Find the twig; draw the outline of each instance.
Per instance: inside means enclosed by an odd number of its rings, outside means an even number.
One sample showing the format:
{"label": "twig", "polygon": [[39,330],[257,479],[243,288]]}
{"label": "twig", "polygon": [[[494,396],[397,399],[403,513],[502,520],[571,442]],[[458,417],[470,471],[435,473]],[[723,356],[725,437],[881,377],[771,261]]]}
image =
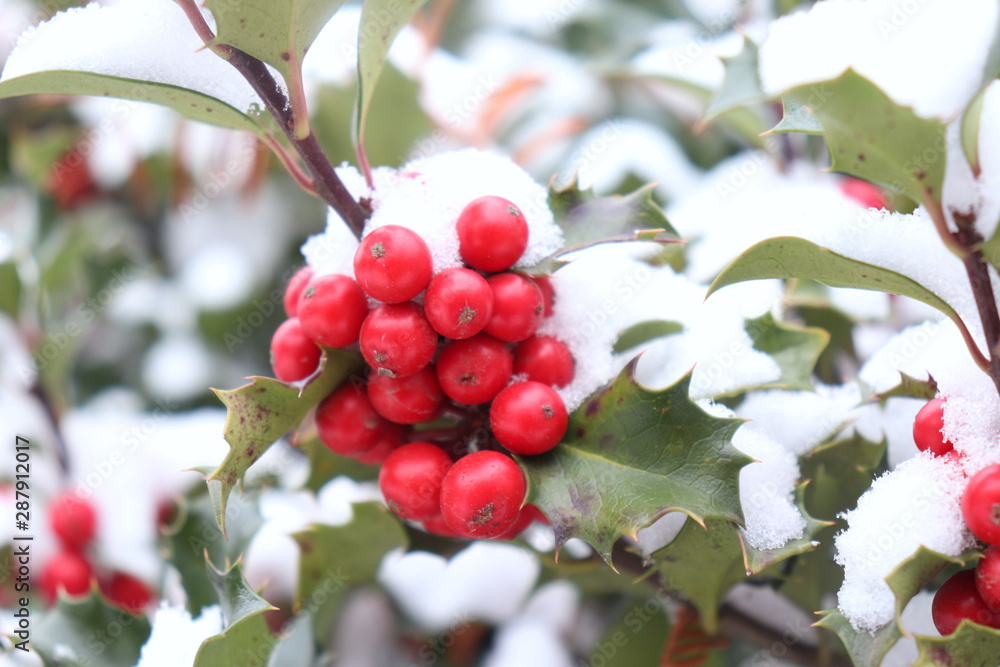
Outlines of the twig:
{"label": "twig", "polygon": [[297,129],[295,115],[289,101],[263,62],[230,45],[214,43],[215,37],[193,0],[177,0],[199,36],[213,52],[229,62],[248,81],[275,119],[313,176],[316,194],[337,211],[356,237],[360,237],[369,213],[350,194],[335,172],[333,166],[320,148],[315,136],[310,130],[303,136],[298,136],[301,131]]}
{"label": "twig", "polygon": [[989,357],[988,373],[1000,394],[1000,319],[990,277],[988,265],[977,246],[983,239],[974,228],[975,214],[966,215],[955,212],[953,215],[958,231],[953,237],[965,247],[969,249],[969,253],[962,259],[976,303],[986,340]]}
{"label": "twig", "polygon": [[310,194],[318,197],[315,187],[315,183],[313,179],[307,175],[295,161],[293,157],[287,153],[284,148],[272,135],[268,134],[264,136],[264,141],[276,156],[292,177],[301,188]]}

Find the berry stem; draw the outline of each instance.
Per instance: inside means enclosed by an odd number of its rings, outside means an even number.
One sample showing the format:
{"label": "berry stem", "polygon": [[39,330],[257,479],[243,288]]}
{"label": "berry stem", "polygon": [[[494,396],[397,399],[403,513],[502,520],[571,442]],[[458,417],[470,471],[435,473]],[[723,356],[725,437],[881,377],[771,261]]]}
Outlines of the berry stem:
{"label": "berry stem", "polygon": [[230,45],[214,43],[215,36],[193,0],[177,0],[197,33],[211,51],[229,62],[250,84],[263,101],[311,173],[315,184],[315,193],[337,212],[355,235],[360,238],[368,213],[360,203],[355,201],[335,172],[333,166],[321,149],[306,120],[304,130],[302,119],[306,112],[302,107],[304,98],[293,93],[297,105],[291,104],[263,62]]}

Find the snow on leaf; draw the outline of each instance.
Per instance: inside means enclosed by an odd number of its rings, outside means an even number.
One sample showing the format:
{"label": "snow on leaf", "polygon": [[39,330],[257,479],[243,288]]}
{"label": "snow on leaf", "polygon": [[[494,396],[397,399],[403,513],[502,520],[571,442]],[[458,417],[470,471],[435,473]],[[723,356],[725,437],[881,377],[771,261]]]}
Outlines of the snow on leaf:
{"label": "snow on leaf", "polygon": [[933,399],[937,394],[937,382],[929,375],[927,380],[921,380],[910,376],[904,372],[899,372],[901,379],[899,383],[890,389],[872,394],[868,400],[877,402],[882,406],[889,398],[900,397],[918,398],[928,400]]}
{"label": "snow on leaf", "polygon": [[266,377],[253,377],[251,383],[233,390],[213,390],[228,410],[224,435],[231,448],[225,459],[208,479],[217,521],[224,534],[226,507],[229,495],[249,467],[276,441],[304,417],[309,410],[327,396],[345,379],[362,368],[361,358],[356,354],[338,350],[326,350],[319,369],[302,387]]}
{"label": "snow on leaf", "polygon": [[816,327],[801,327],[777,321],[770,312],[760,317],[746,322],[746,330],[753,341],[753,348],[772,357],[781,371],[780,379],[757,388],[770,388],[794,390],[809,390],[813,389],[810,379],[820,356],[830,340],[830,334],[824,330]]}
{"label": "snow on leaf", "polygon": [[563,229],[566,249],[574,249],[594,244],[610,238],[626,236],[638,239],[639,232],[661,230],[673,236],[679,236],[652,197],[655,185],[651,184],[640,188],[626,195],[617,195],[609,197],[597,197],[591,189],[581,190],[575,179],[564,187],[557,188],[550,185],[548,203],[559,226]]}
{"label": "snow on leaf", "polygon": [[916,636],[916,641],[919,652],[919,657],[912,667],[954,667],[958,665],[965,667],[995,667],[1000,650],[1000,630],[983,626],[965,618],[952,634],[942,637]]}
{"label": "snow on leaf", "polygon": [[199,649],[193,667],[241,667],[248,664],[248,655],[254,657],[261,664],[265,664],[276,642],[263,617],[264,612],[275,608],[253,591],[243,575],[241,563],[237,562],[222,573],[209,563],[210,578],[219,598],[225,624],[223,632],[205,640]]}
{"label": "snow on leaf", "polygon": [[689,399],[690,372],[672,386],[662,390],[649,390],[635,381],[635,360],[611,384],[586,401],[571,416],[565,440],[553,450],[540,456],[518,458],[530,484],[527,502],[536,504],[552,522],[558,548],[573,536],[589,542],[611,566],[611,549],[621,535],[635,536],[636,532],[669,511],[683,511],[699,523],[714,517],[743,523],[738,490],[739,470],[752,460],[733,447],[730,440],[742,421],[711,417]]}
{"label": "snow on leaf", "polygon": [[826,528],[835,525],[831,522],[820,520],[813,517],[806,511],[804,497],[807,484],[803,483],[795,489],[795,505],[799,512],[806,520],[806,525],[801,538],[789,541],[783,546],[772,549],[758,549],[750,545],[743,535],[742,531],[738,531],[746,571],[756,574],[773,565],[787,559],[813,550],[817,546],[816,538],[818,534]]}
{"label": "snow on leaf", "polygon": [[294,605],[297,610],[308,609],[315,620],[317,628],[327,628],[332,620],[343,594],[351,587],[373,580],[384,555],[391,550],[408,546],[406,534],[400,522],[378,503],[360,503],[353,505],[354,516],[351,522],[342,526],[314,525],[306,530],[293,535],[301,551],[299,567],[299,585]]}
{"label": "snow on leaf", "polygon": [[790,99],[808,106],[820,123],[831,158],[831,169],[890,187],[905,194],[918,203],[941,201],[946,161],[946,126],[944,122],[919,117],[909,108],[898,105],[867,79],[850,69],[835,80],[802,86],[786,93]]}
{"label": "snow on leaf", "polygon": [[[74,600],[62,597],[57,606],[35,620],[31,630],[31,647],[49,664],[65,665],[69,667],[83,667],[89,665],[100,665],[110,667],[130,667],[138,662],[141,650],[151,633],[150,621],[144,616],[134,617],[107,603],[95,588],[86,598]],[[100,637],[107,638],[108,628],[117,627],[120,632],[111,642],[96,640]]]}

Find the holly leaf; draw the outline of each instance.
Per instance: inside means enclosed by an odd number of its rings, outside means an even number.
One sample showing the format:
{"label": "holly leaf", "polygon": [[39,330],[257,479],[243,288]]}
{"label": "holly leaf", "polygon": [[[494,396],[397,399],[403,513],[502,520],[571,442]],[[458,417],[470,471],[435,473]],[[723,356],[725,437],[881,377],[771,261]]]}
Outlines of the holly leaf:
{"label": "holly leaf", "polygon": [[151,635],[151,624],[145,616],[135,616],[108,604],[95,587],[86,598],[78,599],[61,597],[57,606],[40,617],[31,628],[30,645],[47,664],[69,667],[87,667],[94,665],[113,667],[131,667],[139,661],[141,649]]}
{"label": "holly leaf", "polygon": [[338,475],[346,475],[357,481],[377,479],[379,466],[366,465],[348,457],[339,456],[326,447],[318,437],[314,435],[295,445],[306,454],[310,463],[310,475],[304,487],[316,492],[329,481]]}
{"label": "holly leaf", "polygon": [[808,105],[793,99],[782,98],[782,118],[777,125],[764,134],[792,132],[817,135],[823,133],[823,127]]}
{"label": "holly leaf", "polygon": [[915,636],[919,657],[912,667],[996,667],[997,657],[1000,653],[1000,630],[979,625],[965,618],[953,633],[944,637]]}
{"label": "holly leaf", "polygon": [[292,384],[265,377],[251,377],[251,383],[233,390],[212,390],[227,408],[224,436],[230,446],[230,450],[223,462],[208,478],[209,491],[212,498],[217,522],[225,535],[226,506],[230,493],[249,467],[276,441],[305,416],[309,410],[327,396],[352,373],[360,372],[363,366],[360,355],[340,350],[326,350],[315,374],[301,383]]}
{"label": "holly leaf", "polygon": [[733,447],[730,440],[742,420],[711,417],[689,399],[690,373],[664,390],[649,390],[635,380],[635,359],[612,383],[587,401],[571,415],[564,442],[543,455],[518,459],[529,481],[528,502],[536,504],[551,521],[558,550],[570,537],[579,537],[590,543],[612,567],[611,549],[621,535],[631,536],[669,511],[683,511],[702,526],[707,518],[723,518],[742,524],[738,487],[739,470],[752,460]]}
{"label": "holly leaf", "polygon": [[729,521],[718,519],[709,519],[703,527],[692,521],[687,521],[675,539],[670,544],[653,553],[652,558],[666,588],[680,594],[698,610],[702,624],[710,635],[719,631],[718,610],[722,600],[732,586],[748,577],[737,531]]}
{"label": "holly leaf", "polygon": [[777,321],[770,312],[758,318],[746,320],[745,329],[752,340],[754,349],[769,355],[777,364],[781,372],[779,379],[755,388],[799,390],[812,390],[811,376],[823,351],[829,342],[830,334],[821,328],[813,327],[801,327]]}
{"label": "holly leaf", "polygon": [[899,273],[841,255],[804,239],[793,237],[777,237],[762,241],[745,251],[720,273],[708,290],[708,295],[728,285],[746,281],[773,278],[802,278],[811,279],[832,287],[845,287],[886,292],[910,297],[936,308],[950,318],[964,331],[966,327],[954,309],[942,299],[916,281]]}
{"label": "holly leaf", "polygon": [[979,129],[980,125],[986,88],[982,88],[965,110],[962,117],[960,128],[960,138],[964,155],[974,175],[978,178],[981,172],[978,150]]}
{"label": "holly leaf", "polygon": [[206,0],[204,4],[215,17],[217,34],[214,43],[231,45],[270,65],[280,72],[287,83],[300,77],[301,65],[306,52],[326,24],[347,0]]}
{"label": "holly leaf", "polygon": [[620,619],[608,628],[595,646],[589,660],[581,663],[587,665],[601,665],[605,667],[660,667],[665,640],[671,628],[666,609],[659,605],[651,614],[642,601],[627,600],[618,611]]}
{"label": "holly leaf", "polygon": [[871,634],[864,632],[857,632],[851,625],[847,618],[837,609],[820,612],[823,616],[814,626],[824,628],[831,631],[842,641],[853,664],[858,666],[867,665],[879,665],[885,655],[899,639],[902,635],[899,629],[895,623],[890,623]]}
{"label": "holly leaf", "polygon": [[358,35],[357,56],[358,78],[358,87],[353,119],[353,128],[352,135],[361,155],[364,155],[365,132],[368,113],[376,84],[386,64],[388,52],[397,34],[428,0],[365,0],[362,11]]}
{"label": "holly leaf", "polygon": [[876,401],[882,406],[889,398],[898,397],[918,398],[928,400],[933,399],[937,394],[937,384],[933,377],[928,374],[928,379],[922,380],[912,377],[900,371],[901,378],[900,383],[889,389],[881,392],[873,393],[866,399],[870,401]]}
{"label": "holly leaf", "polygon": [[801,538],[791,540],[782,546],[774,549],[757,549],[748,543],[743,532],[738,530],[738,535],[743,554],[745,568],[748,573],[756,574],[773,565],[792,557],[809,552],[816,548],[820,544],[816,539],[819,533],[834,524],[833,522],[820,520],[810,515],[805,508],[805,491],[808,483],[804,483],[795,488],[795,504],[799,512],[806,521],[806,525]]}
{"label": "holly leaf", "polygon": [[[575,178],[570,183],[560,189],[550,184],[548,202],[557,222],[564,232],[565,246],[563,253],[612,239],[638,240],[640,231],[658,232],[662,231],[674,236],[679,236],[670,224],[662,210],[651,198],[656,184],[646,185],[628,194],[605,197],[597,197],[591,189],[581,190]],[[658,240],[647,236],[642,240]]]}
{"label": "holly leaf", "polygon": [[343,595],[351,587],[374,580],[383,556],[390,550],[407,547],[406,533],[399,521],[379,503],[358,503],[353,506],[354,517],[350,523],[339,526],[317,524],[293,535],[300,548],[299,583],[294,604],[295,611],[307,610],[314,618],[317,631],[329,628]]}
{"label": "holly leaf", "polygon": [[946,122],[918,117],[911,108],[898,105],[877,87],[850,68],[837,78],[823,83],[805,85],[785,93],[790,100],[808,106],[823,128],[823,133],[831,158],[831,169],[890,187],[905,194],[918,203],[940,202],[946,162]]}
{"label": "holly leaf", "polygon": [[613,352],[620,353],[647,342],[651,340],[683,331],[684,327],[681,323],[664,320],[649,320],[632,326],[621,332],[613,347]]}
{"label": "holly leaf", "polygon": [[721,58],[725,68],[725,76],[721,87],[713,94],[705,111],[701,122],[705,123],[727,112],[765,102],[768,96],[763,92],[758,73],[758,45],[744,35],[743,40],[743,47],[739,53],[734,56]]}
{"label": "holly leaf", "polygon": [[273,636],[263,617],[264,612],[275,608],[254,592],[243,575],[241,563],[237,561],[224,572],[217,571],[209,560],[208,565],[212,584],[218,596],[225,626],[223,632],[205,640],[197,652],[193,667],[241,667],[248,664],[248,655],[255,664],[267,664],[268,658],[277,641]]}

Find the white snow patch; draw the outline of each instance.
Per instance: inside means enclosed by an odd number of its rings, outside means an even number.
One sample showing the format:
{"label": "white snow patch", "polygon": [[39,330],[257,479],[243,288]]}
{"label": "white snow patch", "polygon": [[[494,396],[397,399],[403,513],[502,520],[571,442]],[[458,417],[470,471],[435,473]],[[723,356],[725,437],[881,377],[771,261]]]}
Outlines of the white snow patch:
{"label": "white snow patch", "polygon": [[136,667],[173,667],[179,664],[193,664],[197,653],[205,639],[223,631],[223,620],[221,611],[217,604],[203,609],[198,619],[193,619],[187,610],[181,607],[161,606],[155,613],[152,620],[152,633],[142,648],[139,662]]}

